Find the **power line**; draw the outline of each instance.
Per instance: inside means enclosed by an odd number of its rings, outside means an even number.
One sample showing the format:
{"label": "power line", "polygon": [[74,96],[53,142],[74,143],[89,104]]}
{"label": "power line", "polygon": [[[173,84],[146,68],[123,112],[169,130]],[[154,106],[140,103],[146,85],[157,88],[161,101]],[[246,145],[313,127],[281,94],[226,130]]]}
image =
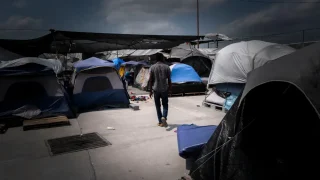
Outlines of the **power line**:
{"label": "power line", "polygon": [[256,0],[239,0],[239,2],[245,2],[260,3],[265,3],[280,4],[320,4],[320,1],[272,1]]}

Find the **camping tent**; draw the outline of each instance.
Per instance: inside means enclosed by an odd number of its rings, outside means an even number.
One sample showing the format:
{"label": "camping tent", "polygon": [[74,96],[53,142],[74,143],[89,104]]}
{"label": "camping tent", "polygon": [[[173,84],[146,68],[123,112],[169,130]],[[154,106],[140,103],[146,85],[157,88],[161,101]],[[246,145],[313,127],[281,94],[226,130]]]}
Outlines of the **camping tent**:
{"label": "camping tent", "polygon": [[237,43],[232,44],[222,49],[216,54],[216,58],[210,75],[208,84],[212,85],[222,83],[246,83],[247,75],[252,70],[261,66],[270,61],[291,53],[296,50],[288,46],[272,43],[261,41],[253,40],[251,41],[244,41]]}
{"label": "camping tent", "polygon": [[0,82],[1,86],[0,91],[0,119],[15,119],[19,118],[30,119],[48,117],[61,115],[72,116],[71,112],[61,86],[57,82],[56,74],[60,72],[62,67],[60,61],[52,59],[28,58],[21,58],[16,60],[1,62],[0,65]]}
{"label": "camping tent", "polygon": [[[288,46],[267,42],[254,40],[252,41],[245,41],[237,43],[232,44],[222,49],[217,53],[214,65],[213,65],[208,82],[208,87],[214,86],[215,90],[208,96],[216,96],[215,93],[222,94],[228,93],[225,95],[226,100],[224,104],[219,104],[229,110],[235,100],[243,89],[245,83],[247,79],[247,74],[251,71],[273,60],[291,53],[296,50]],[[214,103],[213,101],[208,103]]]}
{"label": "camping tent", "polygon": [[74,85],[73,94],[73,101],[75,105],[79,111],[85,111],[105,107],[128,107],[129,103],[127,91],[126,91],[122,82],[115,68],[115,64],[93,57],[79,62],[74,65],[75,69],[72,81]]}
{"label": "camping tent", "polygon": [[280,58],[252,71],[249,75],[247,83],[241,96],[226,115],[206,145],[190,172],[191,176],[196,180],[219,179],[219,180],[234,179],[240,180],[255,179],[265,180],[270,179],[314,179],[318,177],[318,166],[313,163],[320,161],[320,148],[316,143],[320,137],[319,131],[320,123],[320,76],[319,72],[320,66],[320,42],[299,50],[289,55]]}
{"label": "camping tent", "polygon": [[190,66],[186,64],[179,63],[175,63],[175,64],[170,66],[171,71],[172,91],[173,94],[187,93],[191,93],[204,92],[206,89],[204,84],[203,84],[201,79],[194,69]]}
{"label": "camping tent", "polygon": [[170,58],[179,58],[181,63],[187,64],[193,67],[199,75],[201,77],[209,77],[212,65],[212,61],[209,57],[208,55],[204,54],[199,50],[195,48],[194,48],[190,45],[186,44],[182,44],[182,45],[175,47],[171,49]]}

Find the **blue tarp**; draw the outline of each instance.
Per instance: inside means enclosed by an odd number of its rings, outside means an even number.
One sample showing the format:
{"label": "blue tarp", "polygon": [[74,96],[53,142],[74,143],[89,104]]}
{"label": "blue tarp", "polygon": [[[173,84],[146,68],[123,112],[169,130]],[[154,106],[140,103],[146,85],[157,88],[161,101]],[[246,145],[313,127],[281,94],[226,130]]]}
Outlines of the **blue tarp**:
{"label": "blue tarp", "polygon": [[212,135],[215,130],[216,130],[217,126],[212,125],[210,126],[197,126],[192,124],[190,125],[184,125],[178,126],[177,131],[178,148],[180,156],[186,159],[188,158],[192,158],[198,155],[201,151],[203,146],[207,143],[209,139]]}
{"label": "blue tarp", "polygon": [[230,96],[227,97],[225,102],[224,107],[226,110],[230,110],[235,101],[244,89],[245,85],[244,83],[219,83],[221,84],[216,84],[215,86],[217,90],[223,92],[227,92],[231,93]]}
{"label": "blue tarp", "polygon": [[112,60],[115,65],[115,67],[118,71],[120,69],[121,65],[121,64],[125,63],[125,61],[119,58],[116,58]]}
{"label": "blue tarp", "polygon": [[199,82],[201,83],[202,81],[198,74],[196,72],[191,66],[185,64],[179,63],[181,64],[177,63],[179,64],[175,64],[170,67],[171,69],[171,79],[172,83],[178,83],[195,82]]}
{"label": "blue tarp", "polygon": [[78,72],[84,69],[88,69],[96,67],[115,67],[115,64],[101,59],[94,57],[93,57],[80,61],[78,61],[78,62],[74,64],[74,66],[77,72]]}

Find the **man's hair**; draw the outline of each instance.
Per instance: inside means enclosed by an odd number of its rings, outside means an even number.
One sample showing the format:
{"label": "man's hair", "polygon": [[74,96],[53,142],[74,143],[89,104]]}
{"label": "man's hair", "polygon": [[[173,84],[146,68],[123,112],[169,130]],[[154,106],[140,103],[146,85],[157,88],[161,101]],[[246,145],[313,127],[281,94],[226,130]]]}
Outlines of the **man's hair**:
{"label": "man's hair", "polygon": [[157,53],[156,56],[156,61],[159,62],[160,60],[160,62],[164,61],[164,57],[163,54],[159,53]]}

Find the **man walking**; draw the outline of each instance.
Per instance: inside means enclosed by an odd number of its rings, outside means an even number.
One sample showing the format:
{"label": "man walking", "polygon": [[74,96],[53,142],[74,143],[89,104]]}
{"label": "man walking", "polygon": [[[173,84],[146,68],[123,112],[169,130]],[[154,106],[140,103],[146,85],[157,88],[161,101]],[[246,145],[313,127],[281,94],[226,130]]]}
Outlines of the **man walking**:
{"label": "man walking", "polygon": [[[150,71],[150,77],[149,81],[150,91],[150,99],[154,93],[154,99],[157,112],[158,120],[159,121],[158,126],[163,127],[167,127],[168,103],[168,99],[169,91],[171,91],[172,84],[171,83],[171,71],[169,66],[164,63],[164,58],[162,54],[158,53],[159,54],[156,54],[157,63],[151,66]],[[163,112],[163,114],[161,110],[161,104],[160,99],[162,100]]]}

